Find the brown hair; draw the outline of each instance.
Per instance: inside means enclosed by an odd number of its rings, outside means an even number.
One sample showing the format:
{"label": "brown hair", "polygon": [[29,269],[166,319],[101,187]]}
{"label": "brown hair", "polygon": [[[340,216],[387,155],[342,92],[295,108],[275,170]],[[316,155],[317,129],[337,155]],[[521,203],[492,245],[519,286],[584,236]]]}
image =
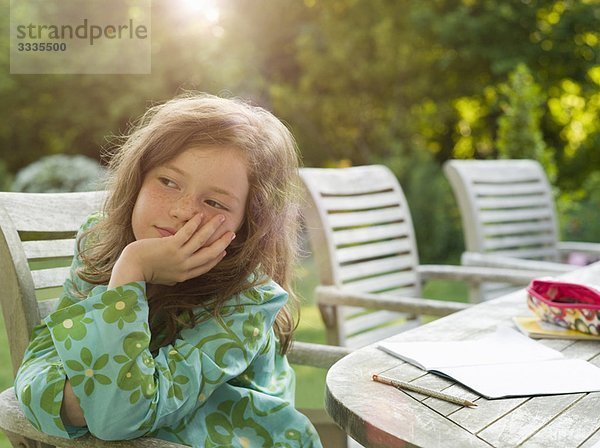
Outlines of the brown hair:
{"label": "brown hair", "polygon": [[134,127],[111,158],[109,164],[108,198],[104,208],[104,218],[89,231],[94,235],[81,251],[83,266],[78,275],[91,284],[108,284],[114,265],[124,247],[135,240],[131,223],[132,211],[144,178],[148,171],[169,161],[189,147],[233,147],[243,152],[248,163],[249,193],[243,222],[224,259],[210,271],[196,278],[172,286],[150,285],[148,292],[153,349],[172,343],[182,326],[192,326],[196,323],[192,309],[202,305],[217,315],[224,301],[233,295],[255,285],[267,276],[279,283],[291,295],[288,303],[278,314],[274,326],[284,354],[289,346],[294,328],[295,297],[291,285],[291,268],[298,249],[298,220],[299,162],[295,141],[287,128],[269,112],[236,99],[226,99],[204,94],[186,94],[149,109]]}

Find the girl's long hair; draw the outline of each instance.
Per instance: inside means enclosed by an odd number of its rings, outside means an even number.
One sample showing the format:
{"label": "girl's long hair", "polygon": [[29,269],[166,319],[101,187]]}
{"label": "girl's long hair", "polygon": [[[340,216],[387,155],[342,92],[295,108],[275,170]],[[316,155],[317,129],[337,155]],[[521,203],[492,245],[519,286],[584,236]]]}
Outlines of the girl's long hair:
{"label": "girl's long hair", "polygon": [[283,354],[288,349],[294,328],[294,316],[297,311],[295,297],[291,285],[291,269],[298,250],[299,196],[298,156],[296,144],[289,130],[268,111],[235,99],[225,99],[209,95],[186,94],[148,110],[113,154],[109,162],[108,198],[103,210],[104,218],[89,231],[91,237],[80,250],[83,266],[77,274],[91,284],[107,284],[113,268],[124,247],[134,241],[131,219],[132,211],[145,176],[150,170],[169,161],[188,148],[207,147],[233,147],[243,152],[248,164],[249,193],[243,222],[224,259],[210,271],[196,278],[172,286],[148,285],[148,297],[153,350],[173,342],[182,327],[196,324],[193,309],[202,306],[218,314],[225,300],[269,277],[281,285],[290,295],[288,303],[278,314],[274,326]]}

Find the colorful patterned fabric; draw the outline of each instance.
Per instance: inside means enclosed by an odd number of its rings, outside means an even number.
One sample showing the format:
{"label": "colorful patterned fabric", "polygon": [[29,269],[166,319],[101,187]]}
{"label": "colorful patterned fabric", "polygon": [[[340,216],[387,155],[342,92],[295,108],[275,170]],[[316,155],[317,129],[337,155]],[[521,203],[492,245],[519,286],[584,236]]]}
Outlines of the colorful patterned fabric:
{"label": "colorful patterned fabric", "polygon": [[[72,439],[89,432],[99,438],[109,440],[129,439],[147,435],[196,447],[322,447],[318,436],[308,419],[293,408],[295,377],[285,357],[278,353],[279,344],[272,327],[276,315],[286,302],[288,294],[272,280],[229,298],[218,319],[200,308],[196,312],[199,323],[193,328],[181,330],[177,340],[152,354],[149,349],[150,337],[146,285],[142,282],[131,283],[112,289],[83,282],[75,273],[80,264],[80,258],[75,255],[70,277],[64,284],[63,295],[56,310],[36,327],[15,381],[15,391],[26,416],[36,428],[45,433]],[[60,417],[64,385],[68,378],[80,402],[88,428],[65,427]],[[75,287],[89,295],[81,301],[73,292]],[[100,218],[92,216],[81,229],[86,230]]]}

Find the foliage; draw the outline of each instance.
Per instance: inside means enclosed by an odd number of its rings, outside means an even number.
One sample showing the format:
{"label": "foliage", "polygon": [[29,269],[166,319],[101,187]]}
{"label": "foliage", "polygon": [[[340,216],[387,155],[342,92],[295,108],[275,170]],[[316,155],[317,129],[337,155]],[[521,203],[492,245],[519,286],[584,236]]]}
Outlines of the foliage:
{"label": "foliage", "polygon": [[564,193],[560,195],[557,201],[558,214],[560,218],[560,226],[566,240],[575,241],[579,241],[596,242],[600,241],[600,227],[598,224],[598,212],[600,209],[600,171],[596,171],[590,175],[581,188],[576,191],[569,194]]}
{"label": "foliage", "polygon": [[396,174],[406,195],[416,233],[418,253],[422,263],[441,262],[459,262],[457,255],[463,250],[463,240],[460,228],[460,217],[449,184],[442,174],[440,166],[435,163],[431,154],[422,150],[414,150],[409,153],[400,153],[375,162],[385,163]]}
{"label": "foliage", "polygon": [[496,144],[499,154],[504,158],[512,159],[517,158],[527,158],[537,160],[542,158],[545,147],[540,128],[541,106],[543,102],[541,90],[534,80],[529,70],[524,64],[520,64],[509,76],[509,82],[499,86],[500,93],[504,95],[505,100],[499,103],[504,114],[498,119],[498,133]]}
{"label": "foliage", "polygon": [[91,158],[80,155],[71,156],[59,154],[45,157],[29,165],[18,172],[12,186],[12,191],[33,192],[63,192],[90,191],[102,188],[102,181],[106,170],[97,162]]}
{"label": "foliage", "polygon": [[[510,139],[506,107],[525,107],[530,123],[517,134],[545,147],[545,163],[563,194],[575,193],[600,164],[600,53],[599,10],[596,0],[376,0],[365,2],[354,0],[219,0],[220,18],[215,22],[184,7],[191,2],[180,0],[156,0],[152,2],[152,75],[143,76],[95,75],[0,76],[0,91],[4,106],[0,112],[0,152],[11,174],[44,155],[81,153],[96,158],[108,135],[124,133],[132,117],[139,116],[151,102],[163,101],[186,88],[246,97],[272,110],[289,124],[296,136],[306,165],[359,164],[382,162],[396,166],[407,193],[419,233],[433,226],[440,237],[424,237],[444,249],[425,249],[424,260],[446,254],[459,244],[453,210],[451,219],[433,218],[448,202],[439,166],[449,158],[496,158]],[[9,74],[8,39],[0,40],[0,69]],[[528,68],[532,78],[519,88],[515,81],[520,63]],[[0,0],[0,12],[8,18],[9,0]],[[2,20],[0,28],[8,36],[9,20]],[[543,92],[537,99],[534,84]],[[538,121],[541,138],[533,129]],[[429,192],[430,196],[419,196],[416,191]],[[418,163],[425,163],[420,176]],[[514,103],[522,94],[524,103]]]}
{"label": "foliage", "polygon": [[12,178],[11,174],[7,171],[6,165],[4,161],[0,160],[0,191],[4,191],[8,190],[12,182]]}

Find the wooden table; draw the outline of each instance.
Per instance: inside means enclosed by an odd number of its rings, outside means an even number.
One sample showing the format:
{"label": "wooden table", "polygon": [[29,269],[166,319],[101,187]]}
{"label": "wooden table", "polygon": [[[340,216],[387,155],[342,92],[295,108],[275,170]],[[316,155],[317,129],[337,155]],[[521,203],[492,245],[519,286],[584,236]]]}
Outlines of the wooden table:
{"label": "wooden table", "polygon": [[[489,400],[485,399],[453,382],[423,371],[385,353],[371,345],[356,351],[336,363],[328,373],[326,381],[326,407],[329,414],[352,437],[366,447],[510,447],[515,446],[536,447],[591,447],[600,442],[600,392]],[[512,316],[532,314],[527,310],[525,290],[521,291],[481,304],[389,338],[394,341],[459,340],[479,336],[492,331],[499,325],[512,325]],[[478,407],[468,408],[414,393],[406,392],[370,380],[373,373],[384,373],[392,377],[461,396],[476,401]],[[600,341],[573,341],[544,339],[542,343],[563,352],[566,356],[585,359],[600,367]],[[565,274],[560,278],[600,286],[600,261],[587,267]]]}

